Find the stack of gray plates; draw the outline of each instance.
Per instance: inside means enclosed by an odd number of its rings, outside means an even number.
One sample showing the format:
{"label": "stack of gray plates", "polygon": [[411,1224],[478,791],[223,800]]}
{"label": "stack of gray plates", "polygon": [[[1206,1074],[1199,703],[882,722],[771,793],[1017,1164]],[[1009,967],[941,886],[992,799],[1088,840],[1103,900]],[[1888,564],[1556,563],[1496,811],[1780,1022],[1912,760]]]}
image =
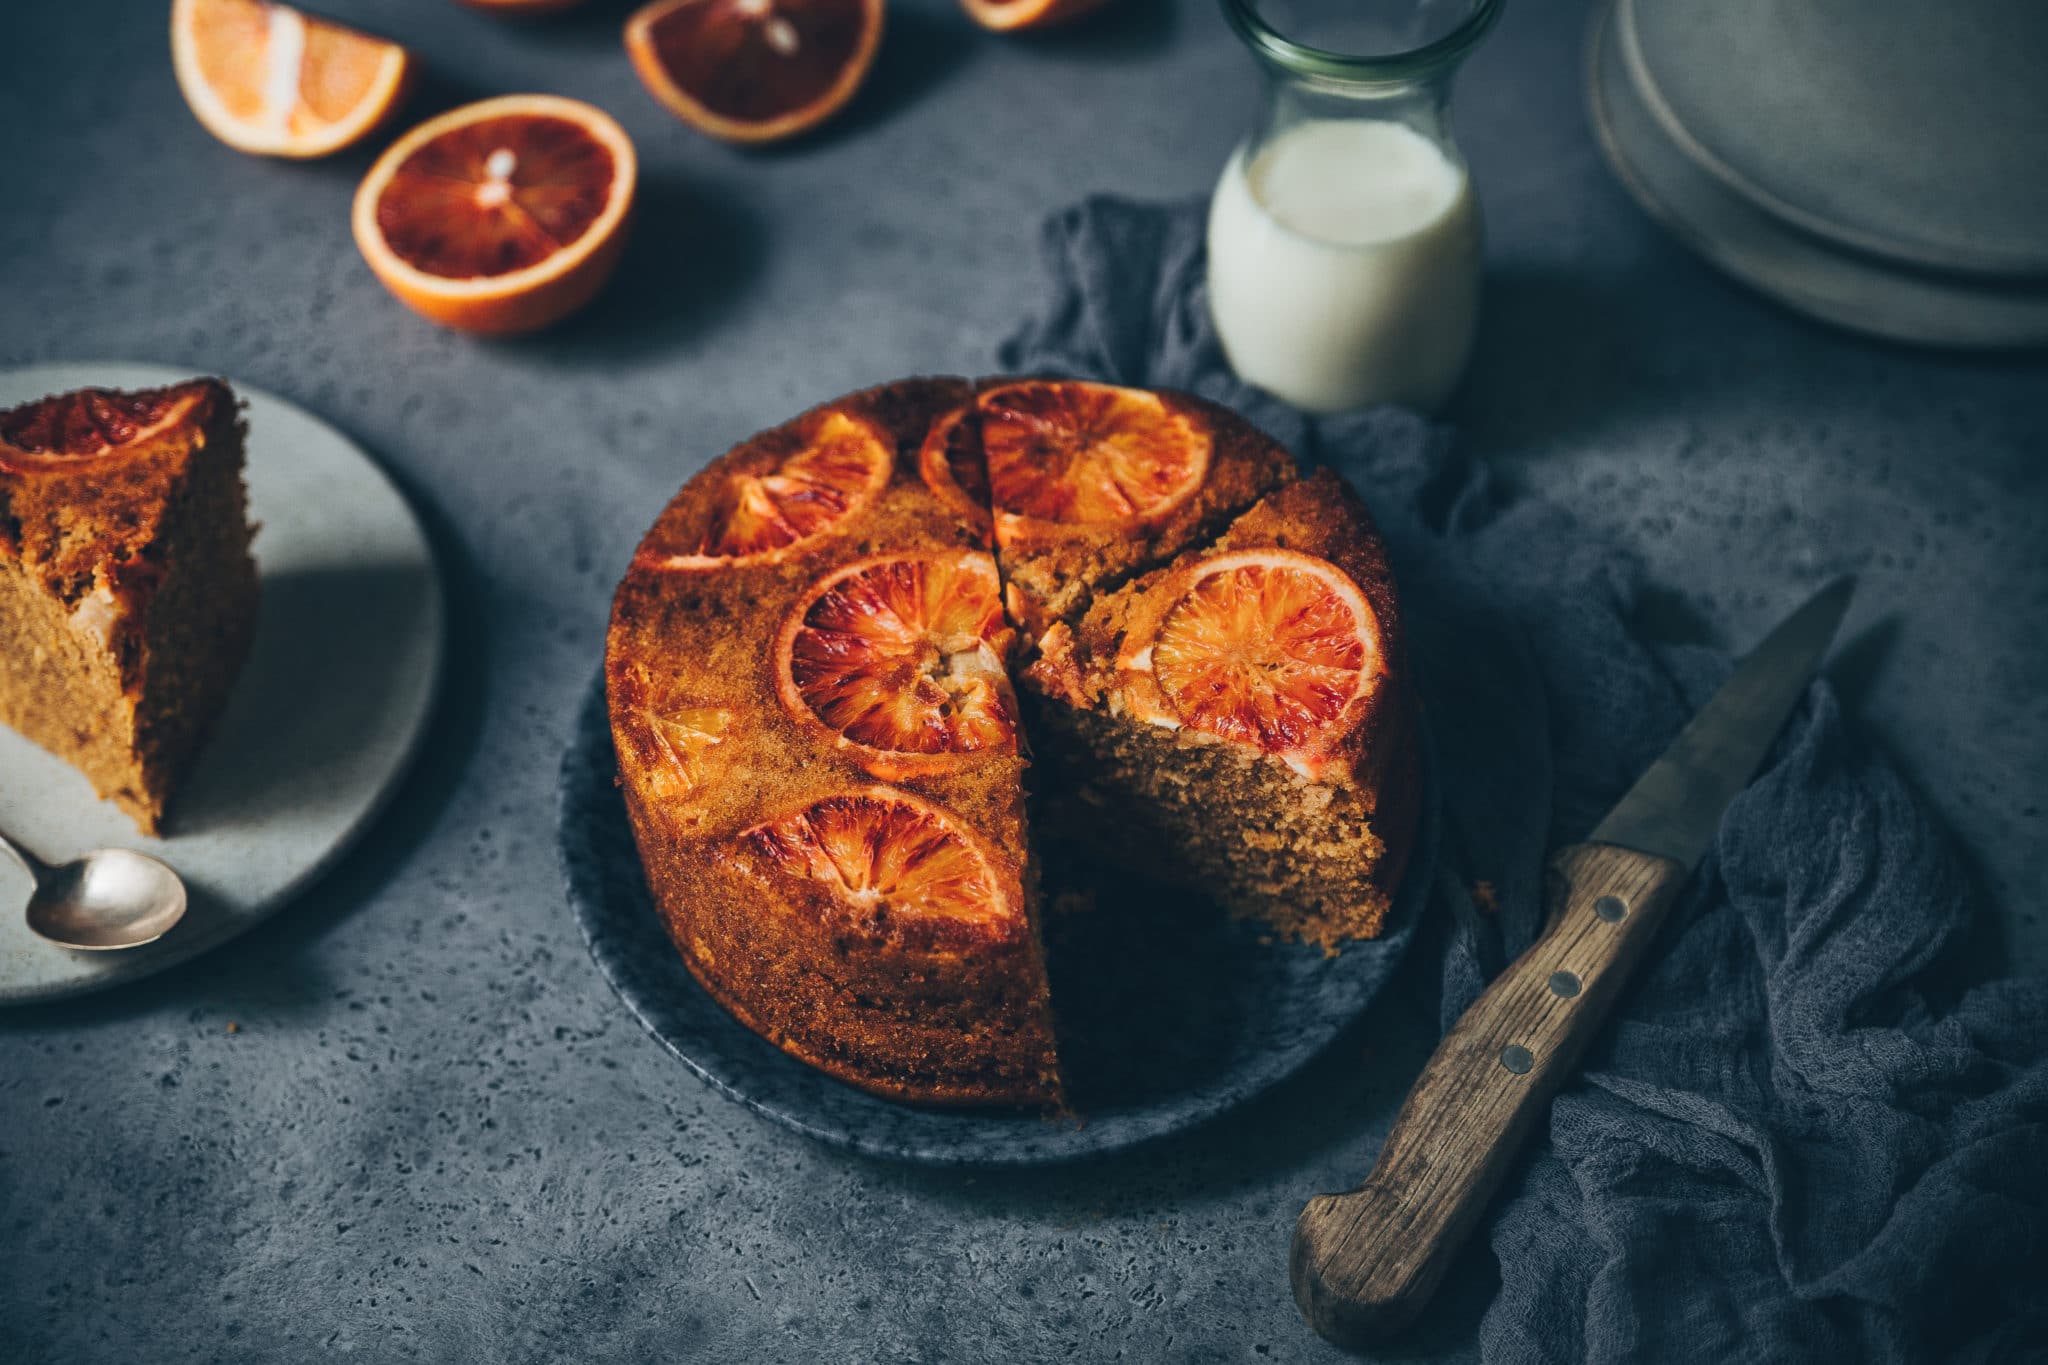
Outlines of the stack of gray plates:
{"label": "stack of gray plates", "polygon": [[1594,125],[1610,163],[1645,209],[1723,270],[1796,309],[1846,327],[1895,339],[1950,346],[1997,347],[2048,344],[2048,0],[1610,0],[1596,17],[1589,53],[1589,96]]}

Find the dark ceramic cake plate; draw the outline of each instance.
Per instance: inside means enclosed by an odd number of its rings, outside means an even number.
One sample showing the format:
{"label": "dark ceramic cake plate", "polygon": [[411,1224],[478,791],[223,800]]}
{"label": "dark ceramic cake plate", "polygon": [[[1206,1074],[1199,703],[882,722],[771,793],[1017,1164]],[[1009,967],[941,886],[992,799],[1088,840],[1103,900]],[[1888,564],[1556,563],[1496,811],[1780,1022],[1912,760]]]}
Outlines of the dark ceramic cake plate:
{"label": "dark ceramic cake plate", "polygon": [[873,1097],[794,1060],[743,1027],[696,984],[668,939],[643,879],[620,791],[600,679],[581,708],[559,783],[559,838],[569,899],[597,966],[642,1024],[681,1061],[717,1090],[777,1122],[825,1143],[871,1156],[938,1165],[1033,1165],[1107,1153],[1181,1132],[1260,1095],[1307,1064],[1363,1012],[1395,970],[1431,884],[1439,823],[1432,762],[1424,762],[1423,812],[1415,847],[1384,936],[1330,958],[1311,946],[1260,943],[1260,927],[1190,910],[1184,896],[1089,873],[1096,908],[1055,916],[1048,929],[1053,987],[1061,1012],[1062,1054],[1077,1119],[919,1108]]}

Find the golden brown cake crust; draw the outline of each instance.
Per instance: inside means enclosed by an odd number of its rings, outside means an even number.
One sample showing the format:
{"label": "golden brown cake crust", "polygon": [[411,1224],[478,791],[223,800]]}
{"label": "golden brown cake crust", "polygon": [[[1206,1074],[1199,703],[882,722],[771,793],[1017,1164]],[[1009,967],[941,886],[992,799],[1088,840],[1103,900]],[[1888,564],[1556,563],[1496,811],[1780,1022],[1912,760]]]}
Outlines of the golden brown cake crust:
{"label": "golden brown cake crust", "polygon": [[202,379],[151,391],[83,390],[0,412],[0,655],[0,719],[67,760],[150,834],[159,830],[167,801],[223,704],[253,635],[257,591],[242,478],[242,432],[236,399],[224,383]]}

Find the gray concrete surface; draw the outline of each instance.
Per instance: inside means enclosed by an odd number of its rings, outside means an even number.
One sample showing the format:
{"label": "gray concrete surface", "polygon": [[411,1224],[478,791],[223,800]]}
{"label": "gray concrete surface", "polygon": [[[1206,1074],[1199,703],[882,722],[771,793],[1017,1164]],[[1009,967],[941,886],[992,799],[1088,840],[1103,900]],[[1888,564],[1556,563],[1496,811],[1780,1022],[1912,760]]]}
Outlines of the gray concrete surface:
{"label": "gray concrete surface", "polygon": [[[553,780],[575,702],[596,664],[608,591],[655,506],[709,453],[816,398],[904,372],[975,369],[1039,291],[1036,221],[1087,190],[1159,196],[1204,192],[1252,108],[1252,69],[1207,0],[1128,0],[1071,34],[1008,41],[971,30],[946,0],[896,0],[876,78],[841,124],[800,148],[743,156],[676,126],[635,85],[617,48],[618,4],[549,24],[500,24],[438,0],[328,0],[326,8],[411,42],[438,74],[421,105],[522,88],[578,94],[616,112],[643,150],[646,209],[620,283],[584,317],[538,341],[487,345],[431,330],[376,287],[348,238],[347,205],[368,153],[308,166],[256,162],[215,145],[185,113],[169,73],[161,3],[73,0],[0,12],[0,363],[107,356],[184,363],[270,386],[337,422],[385,460],[432,522],[459,614],[446,708],[417,775],[365,847],[304,903],[227,950],[119,995],[0,1016],[0,1360],[105,1360],[950,1359],[1306,1360],[1328,1354],[1298,1323],[1284,1286],[1285,1241],[1302,1198],[1361,1176],[1415,1057],[1360,1042],[1273,1102],[1165,1149],[1073,1172],[981,1178],[893,1169],[819,1151],[708,1093],[637,1030],[588,963],[557,888],[552,829]],[[1581,6],[1530,0],[1510,12],[1462,84],[1460,123],[1491,223],[1491,285],[1480,356],[1455,414],[1502,472],[1641,546],[1675,627],[1739,644],[1825,568],[1864,574],[1843,676],[1852,700],[1953,823],[1993,908],[1983,960],[2046,965],[2047,802],[2048,374],[2041,357],[1967,358],[1869,344],[1793,318],[1724,281],[1653,229],[1608,177],[1579,101]],[[1466,1353],[1494,1271],[1475,1251],[1405,1354]]]}

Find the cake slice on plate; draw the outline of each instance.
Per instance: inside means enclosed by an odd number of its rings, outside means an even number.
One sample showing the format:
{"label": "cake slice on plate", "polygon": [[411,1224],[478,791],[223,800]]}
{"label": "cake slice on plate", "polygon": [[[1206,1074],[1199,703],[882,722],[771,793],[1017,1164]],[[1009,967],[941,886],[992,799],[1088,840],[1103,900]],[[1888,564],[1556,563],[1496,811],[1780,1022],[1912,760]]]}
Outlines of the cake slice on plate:
{"label": "cake slice on plate", "polygon": [[1217,539],[1095,601],[1077,625],[1054,624],[1025,677],[1036,754],[1048,772],[1036,782],[1058,830],[1157,878],[1200,891],[1233,911],[1325,948],[1380,933],[1417,819],[1415,720],[1399,615],[1385,553],[1365,507],[1332,473],[1324,471],[1264,498]]}
{"label": "cake slice on plate", "polygon": [[224,382],[204,379],[136,393],[84,388],[0,412],[0,720],[71,764],[150,835],[160,832],[168,801],[225,702],[248,649],[256,617],[257,585],[243,481],[243,435],[237,402]]}

